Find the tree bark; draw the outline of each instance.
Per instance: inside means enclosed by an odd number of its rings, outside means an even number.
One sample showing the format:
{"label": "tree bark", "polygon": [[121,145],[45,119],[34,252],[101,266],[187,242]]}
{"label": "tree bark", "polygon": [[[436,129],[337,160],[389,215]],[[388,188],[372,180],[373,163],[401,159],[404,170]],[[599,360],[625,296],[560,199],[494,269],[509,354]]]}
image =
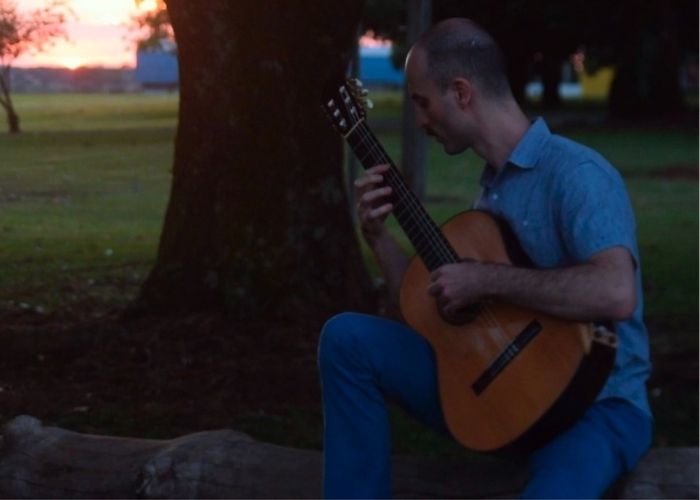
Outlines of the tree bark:
{"label": "tree bark", "polygon": [[8,127],[8,132],[11,134],[16,134],[21,132],[20,125],[20,119],[14,107],[10,92],[10,68],[6,66],[4,67],[0,67],[0,106],[4,109],[6,116]]}
{"label": "tree bark", "polygon": [[8,123],[9,133],[13,134],[17,134],[21,132],[20,125],[20,121],[19,117],[14,108],[9,108],[7,111]]}
{"label": "tree bark", "polygon": [[[10,421],[0,442],[0,498],[318,498],[321,493],[321,452],[296,449],[256,441],[244,434],[229,429],[196,433],[165,441],[80,434],[59,428],[45,427],[34,417],[22,416]],[[514,498],[526,482],[526,471],[522,465],[492,458],[439,460],[420,457],[394,457],[392,464],[392,494],[398,498]],[[607,494],[614,498],[698,498],[698,448],[655,448],[644,458],[633,473],[619,481]]]}
{"label": "tree bark", "polygon": [[326,80],[343,76],[353,49],[362,7],[361,0],[311,1],[262,0],[255,2],[235,2],[220,0],[166,0],[177,42],[180,68],[180,108],[175,150],[172,188],[155,266],[143,287],[138,306],[168,310],[224,308],[240,318],[321,314],[348,308],[371,309],[371,282],[364,266],[350,215],[343,183],[341,142],[321,112],[319,99]]}

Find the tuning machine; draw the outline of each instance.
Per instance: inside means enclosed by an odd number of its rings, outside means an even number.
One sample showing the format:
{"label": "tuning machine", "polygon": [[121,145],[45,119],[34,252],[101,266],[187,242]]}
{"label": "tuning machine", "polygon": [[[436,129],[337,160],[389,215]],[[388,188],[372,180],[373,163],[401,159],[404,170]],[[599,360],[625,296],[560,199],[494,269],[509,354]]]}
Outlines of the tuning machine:
{"label": "tuning machine", "polygon": [[374,105],[373,101],[368,97],[370,91],[363,87],[362,81],[356,78],[351,78],[347,80],[348,86],[351,91],[353,96],[358,103],[362,105],[365,110],[369,110],[373,109]]}

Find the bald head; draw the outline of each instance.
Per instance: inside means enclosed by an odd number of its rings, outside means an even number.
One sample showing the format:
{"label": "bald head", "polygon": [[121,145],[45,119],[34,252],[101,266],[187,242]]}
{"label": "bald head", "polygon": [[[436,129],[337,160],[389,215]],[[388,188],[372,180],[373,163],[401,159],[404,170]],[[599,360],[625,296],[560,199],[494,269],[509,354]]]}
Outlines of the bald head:
{"label": "bald head", "polygon": [[463,77],[480,86],[484,94],[496,98],[509,96],[511,92],[507,78],[503,54],[495,41],[489,33],[471,20],[462,18],[452,18],[437,23],[424,33],[413,47],[412,52],[419,52],[426,57],[428,75],[444,93],[454,78]]}

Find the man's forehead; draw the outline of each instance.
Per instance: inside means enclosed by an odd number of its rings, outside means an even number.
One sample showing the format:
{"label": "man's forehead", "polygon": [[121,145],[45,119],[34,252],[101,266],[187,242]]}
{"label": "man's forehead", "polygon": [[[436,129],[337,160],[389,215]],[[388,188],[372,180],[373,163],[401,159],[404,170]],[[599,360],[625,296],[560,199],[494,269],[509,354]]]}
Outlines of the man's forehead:
{"label": "man's forehead", "polygon": [[406,83],[411,94],[416,93],[422,94],[425,91],[420,89],[426,84],[426,76],[427,60],[425,51],[418,46],[414,46],[409,52],[406,59],[405,66]]}
{"label": "man's forehead", "polygon": [[406,57],[404,68],[406,72],[413,70],[417,68],[423,68],[427,63],[427,51],[419,44],[415,44],[409,51]]}

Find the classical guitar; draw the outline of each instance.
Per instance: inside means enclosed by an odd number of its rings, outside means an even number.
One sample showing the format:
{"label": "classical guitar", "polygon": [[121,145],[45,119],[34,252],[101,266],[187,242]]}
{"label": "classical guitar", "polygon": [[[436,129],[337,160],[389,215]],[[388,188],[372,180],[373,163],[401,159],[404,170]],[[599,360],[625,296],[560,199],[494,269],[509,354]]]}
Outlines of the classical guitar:
{"label": "classical guitar", "polygon": [[617,337],[605,328],[591,324],[566,321],[506,303],[487,303],[470,305],[460,321],[447,322],[441,315],[434,299],[427,294],[430,272],[445,264],[457,262],[465,258],[512,265],[529,265],[507,225],[482,211],[466,211],[438,227],[406,184],[397,168],[368,126],[360,92],[352,82],[341,81],[330,85],[324,92],[322,106],[338,132],[343,136],[365,169],[381,163],[392,165],[384,181],[393,188],[394,215],[418,254],[411,262],[401,285],[400,304],[405,320],[431,343],[437,362],[441,402],[448,427],[455,438],[467,448],[482,451],[527,451],[539,446],[576,421],[599,393],[612,367],[616,348]]}

